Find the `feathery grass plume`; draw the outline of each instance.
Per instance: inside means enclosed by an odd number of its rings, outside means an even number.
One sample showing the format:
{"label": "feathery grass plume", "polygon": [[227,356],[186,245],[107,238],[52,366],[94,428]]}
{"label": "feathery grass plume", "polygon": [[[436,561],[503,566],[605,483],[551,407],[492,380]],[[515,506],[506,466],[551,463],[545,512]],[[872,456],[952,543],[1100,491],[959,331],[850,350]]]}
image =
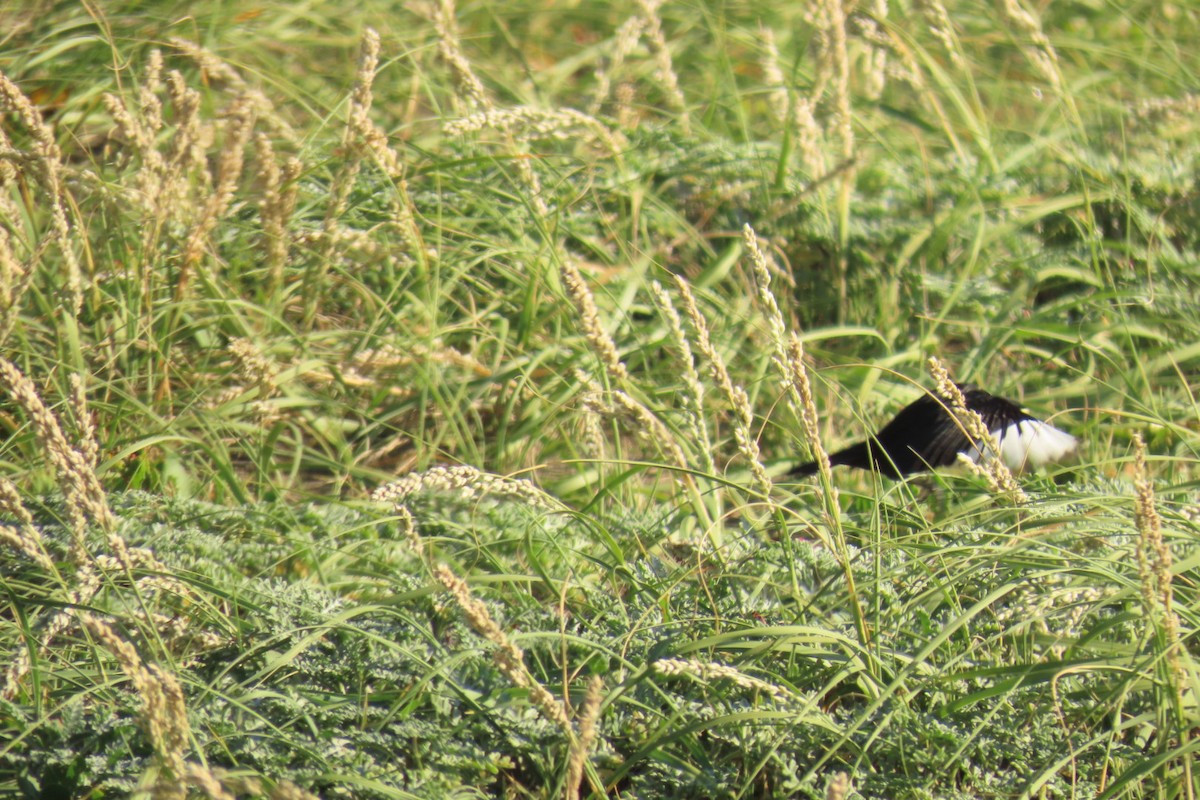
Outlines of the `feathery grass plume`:
{"label": "feathery grass plume", "polygon": [[241,379],[258,389],[260,397],[267,398],[276,394],[278,390],[277,382],[278,364],[263,354],[260,348],[251,339],[240,337],[230,340],[228,347],[229,352],[233,358]]}
{"label": "feathery grass plume", "polygon": [[66,286],[70,309],[78,317],[83,305],[83,277],[76,252],[64,201],[67,194],[62,182],[63,169],[61,151],[55,140],[53,131],[45,122],[35,106],[6,74],[0,71],[0,108],[12,111],[34,138],[33,154],[44,184],[43,189],[48,199],[55,242],[63,256],[66,267]]}
{"label": "feathery grass plume", "polygon": [[865,57],[866,63],[864,89],[864,93],[870,100],[877,100],[881,97],[887,81],[889,48],[886,35],[880,29],[880,21],[887,19],[888,0],[870,0],[864,12],[856,15],[856,20],[859,37],[869,44]]}
{"label": "feathery grass plume", "polygon": [[1200,94],[1190,92],[1178,97],[1156,97],[1139,99],[1133,107],[1133,115],[1138,121],[1156,124],[1172,123],[1183,120],[1193,122],[1200,114]]}
{"label": "feathery grass plume", "polygon": [[259,132],[253,137],[258,168],[257,175],[262,187],[262,198],[259,203],[263,232],[263,243],[269,274],[269,291],[273,294],[282,286],[284,270],[287,264],[289,245],[287,230],[288,221],[294,211],[298,190],[298,178],[303,168],[299,159],[291,157],[280,167],[269,137],[265,133]]}
{"label": "feathery grass plume", "polygon": [[[181,783],[198,788],[209,800],[236,800],[236,795],[226,789],[221,780],[213,771],[201,765],[190,762],[184,765],[184,773],[180,776]],[[154,798],[175,796],[182,800],[186,797],[186,790],[181,786],[162,787],[161,783],[154,788],[153,794]]]}
{"label": "feathery grass plume", "polygon": [[[756,233],[748,223],[743,226],[743,239],[750,256],[758,294],[768,326],[774,352],[772,362],[783,381],[788,395],[788,406],[797,419],[801,419],[804,414],[799,382],[793,368],[798,362],[803,369],[802,360],[797,362],[790,352],[792,345],[783,315],[771,289],[771,263],[761,248]],[[811,388],[807,386],[807,373],[802,379],[809,391],[811,403]]]}
{"label": "feathery grass plume", "polygon": [[[44,253],[50,246],[50,238],[44,238],[38,242],[33,252],[23,262],[17,259],[16,253],[11,249],[12,241],[7,230],[0,226],[0,268],[6,275],[2,289],[7,301],[0,310],[0,332],[0,343],[5,342],[11,332],[21,319],[21,315],[12,310],[32,285],[36,275],[35,265],[39,263]],[[0,219],[4,219],[9,210],[3,207],[6,196],[0,188]],[[22,216],[14,207],[7,219],[17,219]]]}
{"label": "feathery grass plume", "polygon": [[[36,638],[39,657],[44,658],[60,635],[78,622],[76,609],[90,604],[102,585],[101,576],[90,561],[78,562],[70,583],[75,587],[67,593],[63,609],[54,612],[45,625],[39,628]],[[3,686],[0,690],[0,699],[11,700],[17,696],[22,680],[34,664],[30,647],[24,647],[12,658],[5,673]]]}
{"label": "feathery grass plume", "polygon": [[432,21],[438,40],[438,53],[450,69],[458,97],[469,109],[492,109],[493,105],[482,83],[476,75],[469,61],[462,52],[455,21],[456,11],[454,0],[436,0]]}
{"label": "feathery grass plume", "polygon": [[690,120],[687,108],[687,103],[679,84],[678,77],[674,69],[669,47],[662,30],[662,23],[658,11],[664,0],[637,0],[637,5],[641,13],[645,38],[657,65],[656,78],[665,91],[669,103],[679,114],[679,122],[685,136],[690,135]]}
{"label": "feathery grass plume", "polygon": [[758,62],[763,74],[763,84],[768,88],[767,103],[777,123],[785,124],[789,121],[794,100],[789,84],[780,65],[780,58],[774,32],[760,23],[757,32],[762,43],[763,53]]}
{"label": "feathery grass plume", "polygon": [[82,453],[70,446],[55,416],[45,405],[32,382],[27,378],[9,361],[0,357],[0,386],[4,387],[29,418],[44,454],[51,466],[66,500],[75,538],[75,564],[85,561],[83,539],[89,517],[106,531],[111,531],[116,524],[108,507],[106,497],[98,479]]}
{"label": "feathery grass plume", "polygon": [[978,464],[960,454],[959,461],[968,464],[974,473],[986,479],[993,494],[1008,494],[1017,505],[1027,504],[1028,498],[1008,467],[999,456],[1001,451],[995,439],[978,413],[968,408],[961,391],[939,359],[931,357],[927,361],[930,372],[936,383],[939,396],[950,401],[949,409],[971,441],[979,443],[980,456]]}
{"label": "feathery grass plume", "polygon": [[[854,161],[855,139],[852,122],[851,87],[851,72],[846,27],[846,12],[841,0],[823,0],[820,10],[824,29],[829,41],[829,54],[832,61],[832,77],[834,93],[836,118],[841,146],[841,157],[844,162]],[[852,177],[848,175],[843,178],[844,183]]]}
{"label": "feathery grass plume", "polygon": [[78,442],[78,449],[88,467],[94,471],[97,467],[99,462],[99,445],[97,440],[93,416],[90,411],[82,377],[77,374],[71,374],[68,379],[70,388],[69,405],[74,418]]}
{"label": "feathery grass plume", "polygon": [[635,15],[627,19],[617,30],[612,39],[612,44],[606,52],[606,64],[597,67],[595,74],[596,87],[593,94],[593,100],[589,108],[589,114],[598,115],[603,105],[608,99],[612,84],[612,76],[619,72],[625,61],[639,43],[646,22],[639,16]]}
{"label": "feathery grass plume", "polygon": [[25,507],[15,486],[8,479],[0,478],[0,511],[14,517],[17,524],[0,523],[0,540],[22,553],[47,573],[53,574],[56,569],[55,564],[46,551],[39,532],[34,525],[33,517]]}
{"label": "feathery grass plume", "polygon": [[651,291],[657,306],[667,322],[682,371],[682,377],[684,386],[683,399],[684,417],[689,436],[697,445],[705,472],[712,475],[717,473],[704,416],[704,387],[695,366],[695,360],[680,317],[665,289],[655,280],[651,285]]}
{"label": "feathery grass plume", "polygon": [[0,309],[6,311],[13,306],[15,300],[18,296],[16,289],[24,275],[24,269],[12,248],[10,236],[5,228],[0,227]]}
{"label": "feathery grass plume", "polygon": [[146,73],[138,91],[138,96],[141,115],[149,129],[155,132],[161,131],[163,125],[163,107],[158,95],[162,88],[162,77],[164,65],[162,53],[157,47],[149,52],[146,68]]}
{"label": "feathery grass plume", "polygon": [[349,147],[355,147],[373,155],[388,176],[399,178],[404,172],[400,157],[390,145],[386,134],[370,120],[369,112],[373,102],[372,88],[378,65],[380,45],[379,33],[369,27],[364,30],[355,82],[348,104],[348,124],[345,136],[345,144]]}
{"label": "feathery grass plume", "polygon": [[578,716],[577,735],[570,748],[566,781],[566,796],[568,800],[579,800],[581,784],[584,776],[586,761],[596,738],[596,722],[599,715],[603,678],[594,674],[589,681],[584,701]]}
{"label": "feathery grass plume", "polygon": [[773,484],[761,461],[761,451],[752,433],[753,415],[747,394],[740,386],[735,386],[721,357],[712,343],[706,320],[699,311],[689,284],[682,276],[674,275],[674,279],[684,306],[684,311],[694,330],[697,350],[707,360],[710,374],[733,410],[733,433],[738,450],[749,464],[757,488],[764,496],[769,496],[773,488]]}
{"label": "feathery grass plume", "polygon": [[[621,390],[614,389],[604,392],[582,373],[578,373],[577,377],[588,389],[583,398],[585,408],[604,417],[627,419],[639,438],[651,442],[676,466],[686,470],[688,466],[687,457],[664,423],[643,405]],[[606,398],[611,398],[611,405],[606,402]]]}
{"label": "feathery grass plume", "polygon": [[290,781],[282,780],[275,784],[268,795],[269,800],[321,800],[318,796],[303,789]]}
{"label": "feathery grass plume", "polygon": [[767,694],[774,702],[785,703],[791,699],[790,693],[784,688],[750,676],[735,668],[720,664],[692,659],[667,659],[655,660],[651,666],[656,673],[670,677],[686,676],[693,677],[705,682],[713,680],[727,680],[740,687]]}
{"label": "feathery grass plume", "polygon": [[852,790],[852,783],[848,772],[839,772],[830,778],[826,790],[825,800],[845,800]]}
{"label": "feathery grass plume", "polygon": [[178,213],[178,209],[173,207],[174,202],[182,203],[187,191],[185,178],[195,169],[204,164],[206,157],[203,144],[202,125],[200,114],[201,96],[197,91],[188,86],[184,77],[179,71],[171,71],[167,79],[167,94],[172,104],[175,129],[167,159],[172,168],[168,174],[171,180],[167,181],[164,190],[164,202],[168,211]]}
{"label": "feathery grass plume", "polygon": [[568,253],[559,253],[559,259],[561,280],[567,295],[575,308],[585,337],[613,382],[624,382],[629,376],[626,367],[621,361],[617,345],[602,325],[594,296],[573,258]]}
{"label": "feathery grass plume", "polygon": [[394,506],[394,510],[400,522],[401,533],[411,549],[423,560],[426,554],[425,545],[417,529],[413,515],[407,505],[397,501]]}
{"label": "feathery grass plume", "polygon": [[[18,170],[11,162],[16,156],[21,155],[15,148],[4,128],[0,125],[0,153],[4,154],[0,159],[0,188],[7,188],[18,178]],[[6,195],[0,195],[5,203],[4,211],[16,210],[16,206],[12,204]],[[2,216],[12,219],[18,219],[20,214],[6,213]]]}
{"label": "feathery grass plume", "polygon": [[172,777],[178,779],[184,775],[184,751],[191,733],[183,693],[176,677],[156,665],[145,665],[133,645],[116,634],[109,623],[90,613],[81,613],[81,621],[86,630],[114,655],[142,701],[141,722],[161,763],[169,769]]}
{"label": "feathery grass plume", "polygon": [[962,54],[954,24],[941,0],[917,0],[916,5],[926,23],[928,31],[942,46],[952,65],[961,72],[967,73],[969,69]]}
{"label": "feathery grass plume", "polygon": [[591,397],[586,393],[583,398],[583,410],[580,423],[582,430],[581,440],[582,452],[589,458],[596,460],[603,460],[605,456],[605,444],[604,433],[601,422],[605,415],[594,409],[598,405],[603,408],[604,404],[601,392],[593,392]]}
{"label": "feathery grass plume", "polygon": [[1162,629],[1166,642],[1166,654],[1177,699],[1177,708],[1182,708],[1187,680],[1180,656],[1181,643],[1179,618],[1173,607],[1172,554],[1162,535],[1161,519],[1156,508],[1154,487],[1147,466],[1145,444],[1140,434],[1135,434],[1135,524],[1138,531],[1137,558],[1141,593],[1148,617]]}
{"label": "feathery grass plume", "polygon": [[[828,454],[822,443],[819,431],[819,419],[811,384],[805,364],[803,344],[799,337],[794,333],[789,336],[785,366],[789,393],[789,403],[796,403],[795,412],[801,423],[812,458],[817,463],[819,472],[824,476],[830,475],[831,467]],[[836,507],[836,489],[832,489],[835,498],[834,507]]]}
{"label": "feathery grass plume", "polygon": [[552,109],[540,109],[528,106],[520,106],[506,109],[491,109],[446,122],[443,126],[443,132],[448,135],[460,136],[488,128],[512,134],[520,138],[547,138],[566,140],[577,138],[581,132],[589,134],[604,145],[610,155],[618,155],[624,148],[624,138],[617,132],[612,131],[596,118],[570,108]]}
{"label": "feathery grass plume", "polygon": [[1043,31],[1039,19],[1022,7],[1019,0],[1003,0],[1001,7],[1004,18],[1014,30],[1027,35],[1034,46],[1024,48],[1026,55],[1050,85],[1061,93],[1062,87],[1062,78],[1058,63],[1057,54],[1052,44]]}
{"label": "feathery grass plume", "polygon": [[814,185],[828,174],[828,169],[821,145],[825,132],[815,116],[816,102],[812,99],[797,96],[793,107],[792,122],[797,132],[797,143],[803,164],[810,178],[809,185]]}
{"label": "feathery grass plume", "polygon": [[468,466],[435,466],[422,473],[412,473],[396,481],[376,489],[371,496],[372,501],[400,505],[407,498],[419,493],[428,492],[453,493],[465,500],[495,497],[517,500],[535,508],[553,511],[562,511],[565,507],[557,500],[527,480],[489,474]]}
{"label": "feathery grass plume", "polygon": [[190,272],[200,260],[205,242],[219,220],[230,208],[243,169],[245,148],[250,138],[254,124],[254,116],[250,102],[244,96],[236,99],[227,113],[229,120],[213,180],[213,189],[192,229],[184,249],[183,267],[180,271],[176,293],[177,300],[185,295]]}
{"label": "feathery grass plume", "polygon": [[277,111],[268,96],[245,81],[235,69],[215,54],[201,46],[179,37],[168,37],[167,42],[182,53],[193,60],[203,71],[207,83],[223,83],[237,96],[247,102],[253,110],[254,116],[266,123],[271,130],[284,137],[290,144],[297,145],[302,141],[291,126]]}
{"label": "feathery grass plume", "polygon": [[456,601],[472,629],[497,647],[493,657],[501,671],[518,687],[529,691],[531,700],[547,719],[555,723],[571,737],[573,732],[565,706],[532,677],[524,663],[524,653],[518,646],[512,643],[504,632],[492,618],[485,604],[472,596],[466,582],[460,578],[445,564],[439,564],[434,574]]}

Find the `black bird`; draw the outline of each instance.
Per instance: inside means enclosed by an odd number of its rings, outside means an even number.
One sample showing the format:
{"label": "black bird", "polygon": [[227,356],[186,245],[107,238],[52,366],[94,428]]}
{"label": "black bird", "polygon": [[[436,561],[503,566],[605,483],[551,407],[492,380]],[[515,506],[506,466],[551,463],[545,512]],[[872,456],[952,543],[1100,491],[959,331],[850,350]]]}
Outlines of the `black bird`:
{"label": "black bird", "polygon": [[[950,411],[951,400],[927,393],[904,408],[874,436],[830,455],[831,466],[842,465],[876,471],[891,478],[956,463],[960,453],[977,462],[985,446],[969,438]],[[1038,466],[1060,459],[1076,449],[1075,437],[1031,416],[1014,403],[970,385],[959,385],[968,409],[977,412],[997,442],[1001,458],[1011,470],[1020,471],[1027,465]],[[792,477],[808,476],[817,472],[816,461],[797,466],[787,474]]]}

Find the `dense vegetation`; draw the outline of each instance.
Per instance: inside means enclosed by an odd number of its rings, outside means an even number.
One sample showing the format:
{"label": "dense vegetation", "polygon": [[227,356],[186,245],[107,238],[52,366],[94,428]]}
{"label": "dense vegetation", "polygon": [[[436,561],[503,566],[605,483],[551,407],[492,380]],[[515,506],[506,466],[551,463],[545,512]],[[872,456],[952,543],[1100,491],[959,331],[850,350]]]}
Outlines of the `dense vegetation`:
{"label": "dense vegetation", "polygon": [[[1194,477],[1200,434],[1200,205],[1196,187],[1200,8],[1187,3],[662,3],[173,3],[24,2],[0,12],[0,584],[1,588],[0,793],[28,797],[714,797],[909,798],[1194,797],[1200,510]],[[1032,476],[955,469],[898,483],[840,470],[801,482],[778,480],[790,464],[857,437],[933,384],[931,355],[954,374],[1021,401],[1085,443],[1074,463]]]}

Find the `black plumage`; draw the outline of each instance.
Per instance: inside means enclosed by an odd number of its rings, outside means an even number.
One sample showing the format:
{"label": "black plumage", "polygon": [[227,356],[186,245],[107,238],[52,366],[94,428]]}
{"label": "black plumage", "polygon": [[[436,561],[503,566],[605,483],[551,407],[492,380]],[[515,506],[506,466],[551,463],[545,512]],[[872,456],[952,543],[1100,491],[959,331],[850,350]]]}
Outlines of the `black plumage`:
{"label": "black plumage", "polygon": [[[954,464],[960,452],[977,461],[983,446],[971,440],[950,411],[951,400],[927,393],[903,409],[873,437],[831,454],[829,463],[876,471],[891,478],[899,478],[911,473]],[[1075,448],[1074,437],[1026,413],[1015,403],[970,385],[960,385],[968,409],[977,412],[998,443],[1001,457],[1011,469],[1020,470],[1029,462],[1035,466],[1058,459]],[[816,462],[809,462],[793,469],[788,475],[796,478],[817,473]]]}

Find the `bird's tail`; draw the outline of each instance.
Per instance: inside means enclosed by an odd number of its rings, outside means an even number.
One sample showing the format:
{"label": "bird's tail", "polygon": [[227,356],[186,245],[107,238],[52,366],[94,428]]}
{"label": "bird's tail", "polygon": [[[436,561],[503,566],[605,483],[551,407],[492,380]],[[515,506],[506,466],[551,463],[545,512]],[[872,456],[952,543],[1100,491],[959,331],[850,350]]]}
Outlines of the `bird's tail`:
{"label": "bird's tail", "polygon": [[816,461],[811,461],[797,466],[790,470],[785,476],[789,478],[800,478],[810,476],[817,473],[818,466]]}
{"label": "bird's tail", "polygon": [[[869,468],[872,462],[872,455],[866,442],[852,445],[842,450],[829,455],[829,461],[831,466],[843,465],[861,468]],[[819,468],[816,460],[798,465],[787,473],[787,477],[800,478],[816,474]]]}

